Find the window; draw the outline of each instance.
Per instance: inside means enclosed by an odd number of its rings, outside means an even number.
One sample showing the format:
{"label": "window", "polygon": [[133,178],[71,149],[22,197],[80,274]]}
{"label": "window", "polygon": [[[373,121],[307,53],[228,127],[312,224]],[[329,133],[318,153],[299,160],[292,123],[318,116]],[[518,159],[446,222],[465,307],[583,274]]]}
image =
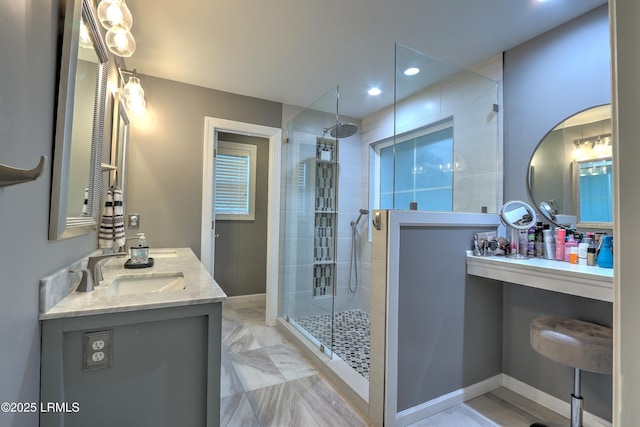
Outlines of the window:
{"label": "window", "polygon": [[612,158],[606,158],[593,160],[576,162],[577,184],[576,195],[577,193],[578,215],[578,221],[581,223],[587,222],[608,223],[613,222],[613,208],[612,204],[613,196],[613,191]]}
{"label": "window", "polygon": [[396,137],[395,148],[392,138],[373,145],[374,155],[372,183],[374,187],[374,207],[382,209],[409,209],[410,202],[417,202],[419,210],[442,211],[453,211],[453,172],[455,168],[453,157],[453,120],[446,120]]}
{"label": "window", "polygon": [[219,141],[216,158],[215,181],[215,212],[217,220],[255,220],[255,192],[257,147],[253,145]]}

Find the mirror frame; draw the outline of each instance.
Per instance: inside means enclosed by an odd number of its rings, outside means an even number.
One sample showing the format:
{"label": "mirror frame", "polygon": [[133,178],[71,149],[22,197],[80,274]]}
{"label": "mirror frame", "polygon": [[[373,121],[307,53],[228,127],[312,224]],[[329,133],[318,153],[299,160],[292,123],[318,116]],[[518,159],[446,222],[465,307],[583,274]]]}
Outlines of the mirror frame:
{"label": "mirror frame", "polygon": [[121,95],[115,92],[113,102],[114,107],[113,120],[113,125],[111,147],[111,166],[116,168],[110,172],[110,185],[119,187],[122,191],[124,200],[126,181],[127,155],[130,121]]}
{"label": "mirror frame", "polygon": [[[557,218],[553,218],[542,208],[541,203],[534,199],[532,191],[533,181],[534,183],[532,161],[541,143],[555,130],[562,124],[568,120],[580,114],[596,108],[611,106],[610,102],[585,108],[563,119],[550,129],[540,140],[535,147],[529,159],[528,163],[526,179],[527,196],[535,208],[547,221],[556,226],[566,228],[566,224],[562,225]],[[572,207],[576,218],[576,228],[580,229],[589,228],[603,229],[605,230],[613,228],[613,223],[601,222],[581,222],[577,205],[575,200],[580,198],[575,193],[578,189],[575,180],[575,169],[574,160],[570,160],[569,187],[572,191],[571,200]]]}
{"label": "mirror frame", "polygon": [[[85,234],[97,229],[99,210],[101,178],[102,143],[104,131],[104,120],[107,101],[107,83],[109,67],[109,55],[90,0],[66,0],[59,3],[59,21],[62,31],[59,37],[59,82],[57,94],[56,124],[54,142],[54,154],[49,227],[49,240],[59,240]],[[96,100],[94,107],[91,153],[91,162],[89,170],[89,192],[87,202],[91,215],[84,217],[67,217],[67,207],[70,157],[71,153],[74,102],[81,16],[90,34],[99,62],[97,69]]]}

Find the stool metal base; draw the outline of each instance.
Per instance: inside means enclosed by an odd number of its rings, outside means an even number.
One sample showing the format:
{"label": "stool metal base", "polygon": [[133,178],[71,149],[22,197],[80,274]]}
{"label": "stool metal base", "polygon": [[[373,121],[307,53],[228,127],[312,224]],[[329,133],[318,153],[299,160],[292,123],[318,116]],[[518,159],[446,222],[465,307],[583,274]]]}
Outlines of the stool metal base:
{"label": "stool metal base", "polygon": [[581,370],[578,368],[574,368],[574,390],[571,396],[571,427],[583,427],[583,400],[581,396]]}
{"label": "stool metal base", "polygon": [[[580,396],[581,392],[581,370],[578,368],[574,368],[574,390],[571,396],[571,410],[570,427],[583,427],[583,398]],[[552,427],[552,424],[538,423],[534,423],[529,427]],[[554,423],[553,425],[558,425]]]}
{"label": "stool metal base", "polygon": [[571,396],[572,400],[571,401],[571,427],[583,427],[583,397],[576,397],[573,393]]}

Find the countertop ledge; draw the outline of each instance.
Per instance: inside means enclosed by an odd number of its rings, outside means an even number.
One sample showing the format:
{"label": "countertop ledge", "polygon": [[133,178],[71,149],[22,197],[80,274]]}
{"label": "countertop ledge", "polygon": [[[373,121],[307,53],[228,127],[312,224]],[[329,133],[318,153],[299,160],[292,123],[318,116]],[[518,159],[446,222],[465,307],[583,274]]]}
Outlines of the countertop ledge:
{"label": "countertop ledge", "polygon": [[[43,320],[123,312],[141,310],[221,302],[225,300],[227,296],[203,266],[190,248],[164,248],[160,249],[152,248],[150,256],[154,258],[154,267],[139,269],[125,269],[124,264],[129,257],[113,258],[104,262],[102,268],[104,280],[92,292],[84,293],[74,291],[70,293],[48,311],[40,314],[39,319]],[[116,276],[125,275],[173,273],[183,272],[186,283],[186,289],[178,291],[164,292],[150,292],[138,294],[115,296],[104,295],[107,289]]]}
{"label": "countertop ledge", "polygon": [[571,264],[561,261],[532,258],[525,260],[517,260],[505,257],[487,257],[471,255],[471,251],[467,251],[466,263],[467,267],[467,273],[472,275],[563,293],[604,301],[613,302],[614,297],[613,278],[613,269]]}

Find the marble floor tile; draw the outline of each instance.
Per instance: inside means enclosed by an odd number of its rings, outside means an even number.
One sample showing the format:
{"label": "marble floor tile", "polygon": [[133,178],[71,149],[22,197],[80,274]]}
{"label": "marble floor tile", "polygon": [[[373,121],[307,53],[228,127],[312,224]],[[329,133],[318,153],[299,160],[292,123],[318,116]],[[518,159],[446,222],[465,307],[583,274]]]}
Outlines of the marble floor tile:
{"label": "marble floor tile", "polygon": [[265,348],[265,350],[275,365],[288,382],[289,381],[309,376],[318,374],[317,370],[293,347],[289,343]]}
{"label": "marble floor tile", "polygon": [[568,420],[556,413],[535,403],[530,400],[503,387],[497,389],[471,400],[465,403],[467,406],[481,413],[499,425],[518,427],[527,427],[536,422],[545,424],[552,423],[563,423],[568,425]]}
{"label": "marble floor tile", "polygon": [[220,387],[221,399],[236,394],[240,394],[244,392],[244,389],[239,377],[235,370],[230,356],[227,352],[223,351],[221,355],[221,389]]}
{"label": "marble floor tile", "polygon": [[464,405],[465,404],[460,404],[411,425],[408,427],[499,427],[499,425],[494,423],[480,414]]}
{"label": "marble floor tile", "polygon": [[233,308],[239,317],[239,319],[245,322],[256,324],[265,325],[265,307],[258,306],[254,307]]}
{"label": "marble floor tile", "polygon": [[318,425],[330,427],[337,426],[362,427],[366,427],[368,424],[357,412],[351,405],[346,402],[324,378],[319,375],[314,375],[289,382],[295,389],[302,401],[317,421]]}
{"label": "marble floor tile", "polygon": [[232,320],[239,320],[239,316],[235,310],[231,305],[224,303],[222,305],[222,317],[223,319]]}
{"label": "marble floor tile", "polygon": [[[247,396],[261,425],[267,427],[275,427],[296,426],[313,427],[322,426],[314,417],[300,399],[291,383],[284,383],[247,392]],[[349,424],[337,424],[342,426],[346,426]]]}
{"label": "marble floor tile", "polygon": [[249,391],[270,386],[281,383],[286,382],[286,378],[282,375],[267,353],[264,349],[257,349],[244,352],[236,353],[231,353],[232,363],[245,391]]}
{"label": "marble floor tile", "polygon": [[263,347],[278,345],[287,343],[289,341],[279,332],[278,332],[277,328],[269,326],[256,324],[246,324],[246,328],[251,332],[257,342]]}
{"label": "marble floor tile", "polygon": [[221,410],[220,423],[221,427],[262,427],[258,421],[247,397],[244,393],[240,393],[226,397],[221,399]]}
{"label": "marble floor tile", "polygon": [[261,346],[251,333],[243,324],[236,321],[223,319],[222,322],[222,349],[230,353],[234,353],[256,349],[261,347]]}

